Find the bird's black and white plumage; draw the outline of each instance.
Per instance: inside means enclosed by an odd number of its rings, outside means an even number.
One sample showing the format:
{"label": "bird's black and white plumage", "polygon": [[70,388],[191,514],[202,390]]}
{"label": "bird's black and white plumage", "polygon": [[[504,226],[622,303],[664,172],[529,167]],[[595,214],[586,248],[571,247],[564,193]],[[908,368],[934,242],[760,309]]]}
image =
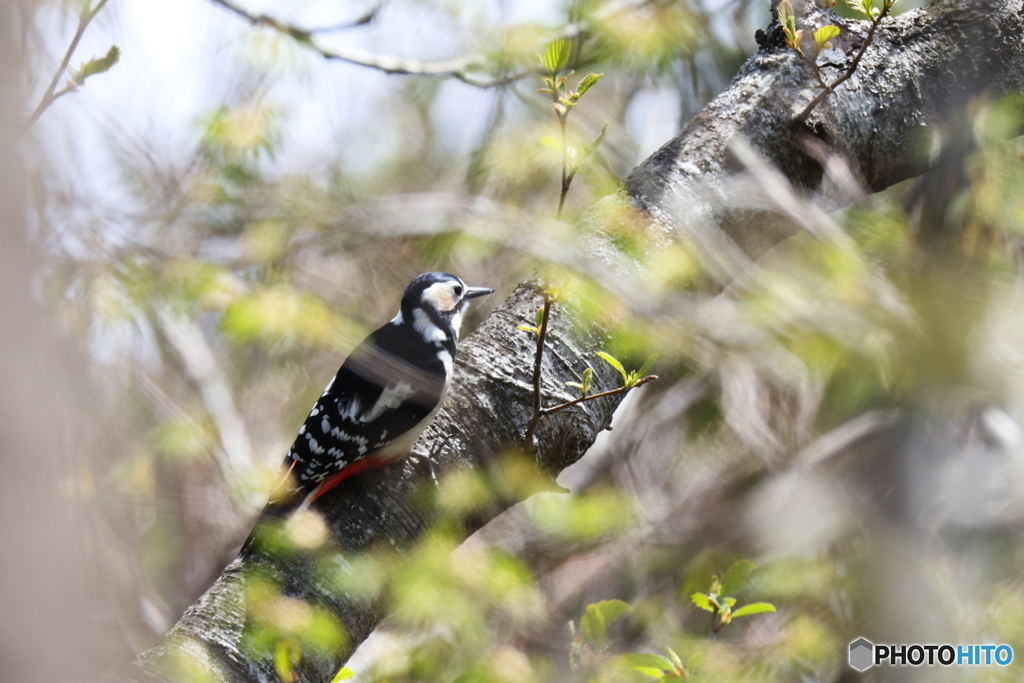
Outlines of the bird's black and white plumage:
{"label": "bird's black and white plumage", "polygon": [[399,312],[391,321],[372,333],[351,353],[310,412],[283,463],[286,475],[274,491],[241,550],[246,553],[267,521],[282,518],[307,505],[346,478],[368,468],[382,466],[407,455],[416,438],[439,410],[451,380],[461,323],[469,301],[492,292],[489,288],[469,287],[455,275],[431,271],[415,277],[404,291]]}

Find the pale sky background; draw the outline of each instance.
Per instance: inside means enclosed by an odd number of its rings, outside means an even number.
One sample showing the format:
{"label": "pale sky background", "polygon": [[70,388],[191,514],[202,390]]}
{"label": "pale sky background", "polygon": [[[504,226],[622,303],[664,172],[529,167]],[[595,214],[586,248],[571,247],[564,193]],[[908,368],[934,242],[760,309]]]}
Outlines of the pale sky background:
{"label": "pale sky background", "polygon": [[[113,43],[121,47],[121,60],[111,71],[91,78],[84,87],[56,102],[42,117],[23,146],[30,164],[43,165],[45,177],[87,200],[84,204],[103,213],[128,201],[110,148],[127,140],[145,141],[161,159],[186,160],[200,136],[200,118],[230,99],[239,67],[260,62],[277,76],[267,92],[271,100],[282,105],[287,116],[281,148],[269,172],[318,172],[340,159],[348,170],[358,173],[397,141],[388,134],[389,112],[386,99],[410,77],[390,76],[368,68],[327,60],[268,29],[253,29],[246,21],[207,0],[111,0],[88,28],[72,60],[73,66],[105,53]],[[388,2],[370,26],[323,35],[321,41],[416,59],[439,59],[473,52],[477,46],[463,42],[462,36],[472,36],[472,16],[485,16],[488,23],[529,21],[554,28],[564,17],[560,3],[538,0],[464,2],[464,26],[453,26],[449,14],[425,4],[398,0]],[[446,151],[467,154],[478,141],[494,101],[494,92],[447,80],[431,114]],[[679,104],[674,93],[651,87],[641,93],[626,117],[631,134],[641,143],[639,160],[653,152],[678,130]],[[306,26],[335,25],[361,15],[371,6],[366,2],[247,0],[245,7]],[[38,25],[43,28],[48,54],[39,55],[34,68],[38,82],[29,99],[29,111],[52,75],[75,29],[78,16],[53,3],[40,8]]]}

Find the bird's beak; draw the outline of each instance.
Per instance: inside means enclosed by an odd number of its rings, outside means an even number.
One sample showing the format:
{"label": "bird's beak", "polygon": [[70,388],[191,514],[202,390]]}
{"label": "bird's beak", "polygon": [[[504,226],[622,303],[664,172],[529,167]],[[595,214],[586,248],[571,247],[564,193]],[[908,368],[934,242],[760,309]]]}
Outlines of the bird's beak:
{"label": "bird's beak", "polygon": [[464,299],[470,299],[485,296],[495,291],[494,289],[482,287],[468,287]]}

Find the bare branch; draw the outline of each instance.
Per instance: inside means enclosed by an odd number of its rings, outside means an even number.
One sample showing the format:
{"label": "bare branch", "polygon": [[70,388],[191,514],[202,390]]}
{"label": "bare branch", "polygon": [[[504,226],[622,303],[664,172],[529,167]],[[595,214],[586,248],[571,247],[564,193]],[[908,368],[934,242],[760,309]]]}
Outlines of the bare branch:
{"label": "bare branch", "polygon": [[891,3],[885,2],[879,16],[872,20],[865,40],[856,56],[845,72],[830,85],[826,85],[822,79],[817,64],[807,58],[801,53],[801,57],[812,66],[814,74],[820,84],[824,88],[806,107],[794,120],[794,124],[803,124],[818,105],[822,102],[840,85],[853,75],[865,53],[873,40],[875,32],[881,22],[888,14],[891,7]]}
{"label": "bare branch", "polygon": [[540,415],[544,416],[552,414],[584,402],[600,398],[626,393],[635,388],[652,381],[659,379],[657,375],[646,375],[631,385],[581,397],[568,402],[540,410]]}
{"label": "bare branch", "polygon": [[483,57],[465,56],[446,60],[426,61],[411,60],[383,55],[377,55],[357,49],[329,49],[315,42],[313,35],[324,30],[316,31],[297,26],[268,15],[249,12],[231,0],[210,0],[214,3],[245,19],[253,25],[269,27],[288,35],[318,53],[326,59],[341,61],[382,71],[388,74],[393,74],[435,77],[451,77],[473,86],[487,88],[510,84],[535,73],[535,69],[499,76],[488,77],[474,74],[482,68]]}
{"label": "bare branch", "polygon": [[524,437],[527,447],[531,447],[538,422],[542,414],[541,401],[541,371],[544,347],[546,339],[551,306],[553,301],[550,295],[545,291],[541,323],[537,336],[537,341],[532,381],[533,389],[533,409],[532,416]]}
{"label": "bare branch", "polygon": [[310,33],[317,34],[328,33],[356,28],[368,25],[374,21],[382,9],[384,4],[384,0],[378,0],[369,10],[360,16],[348,22],[344,22],[336,25],[310,30]]}
{"label": "bare branch", "polygon": [[[357,49],[326,48],[313,40],[316,34],[355,27],[371,22],[379,11],[383,1],[362,17],[349,24],[319,29],[309,29],[286,22],[266,14],[250,12],[231,0],[210,0],[254,25],[269,27],[288,35],[320,54],[325,59],[341,61],[382,71],[388,74],[454,78],[474,87],[490,88],[508,85],[540,72],[536,69],[525,69],[507,74],[487,76],[484,72],[485,59],[482,55],[463,56],[446,60],[426,61],[412,60],[383,55],[377,55]],[[618,14],[638,9],[650,4],[651,0],[621,0],[611,3],[591,15],[591,21],[606,21]],[[560,37],[575,38],[588,30],[591,23],[584,21],[569,24],[544,40],[541,44]]]}
{"label": "bare branch", "polygon": [[80,83],[71,83],[59,91],[56,90],[58,84],[68,67],[71,59],[88,25],[100,10],[104,7],[108,0],[100,0],[92,10],[87,4],[80,15],[78,27],[61,62],[41,100],[24,125],[23,130],[28,130],[56,100],[75,89]]}

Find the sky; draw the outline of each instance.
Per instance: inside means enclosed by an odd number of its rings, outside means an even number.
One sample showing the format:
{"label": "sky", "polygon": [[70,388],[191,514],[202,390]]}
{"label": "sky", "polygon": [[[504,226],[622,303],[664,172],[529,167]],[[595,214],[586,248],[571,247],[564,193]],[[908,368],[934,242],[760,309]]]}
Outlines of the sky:
{"label": "sky", "polygon": [[[161,159],[184,162],[200,137],[202,116],[231,100],[239,70],[248,66],[268,71],[273,80],[267,95],[284,108],[286,136],[269,172],[319,172],[340,160],[351,173],[368,170],[374,160],[397,142],[385,132],[390,121],[386,98],[408,79],[337,61],[329,61],[269,29],[254,29],[246,21],[207,0],[110,0],[89,27],[71,62],[73,67],[118,45],[122,59],[112,70],[89,79],[84,87],[54,103],[35,126],[23,146],[26,158],[54,183],[73,194],[94,214],[113,214],[131,201],[114,158],[115,147],[128,141],[145,141]],[[560,3],[538,0],[464,2],[461,7],[462,26],[453,26],[448,12],[411,0],[390,0],[369,26],[324,35],[321,42],[418,59],[440,59],[473,52],[474,23],[533,22],[554,28],[564,18]],[[494,92],[447,80],[430,116],[439,130],[439,143],[449,152],[466,155],[479,140],[494,102]],[[653,87],[643,91],[627,115],[627,124],[640,144],[643,159],[677,131],[679,108],[676,96]],[[36,18],[46,48],[37,56],[28,110],[34,106],[74,33],[78,14],[58,2],[42,5]],[[365,13],[368,2],[246,0],[244,7],[305,26],[337,25]]]}

